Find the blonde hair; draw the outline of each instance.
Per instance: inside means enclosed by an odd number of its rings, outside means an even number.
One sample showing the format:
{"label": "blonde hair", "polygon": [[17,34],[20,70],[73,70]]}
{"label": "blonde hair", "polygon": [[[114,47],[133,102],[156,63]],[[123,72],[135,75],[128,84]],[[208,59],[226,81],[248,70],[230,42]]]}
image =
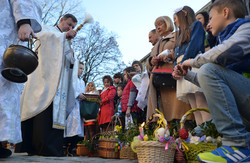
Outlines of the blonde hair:
{"label": "blonde hair", "polygon": [[156,22],[159,21],[163,21],[165,24],[167,28],[166,31],[168,31],[172,32],[174,30],[174,26],[172,20],[167,16],[162,16],[158,17],[155,21],[155,25],[156,27]]}
{"label": "blonde hair", "polygon": [[86,87],[85,92],[86,93],[90,92],[89,87],[90,83],[91,84],[94,86],[94,90],[92,91],[97,92],[96,86],[95,86],[94,82],[89,82]]}

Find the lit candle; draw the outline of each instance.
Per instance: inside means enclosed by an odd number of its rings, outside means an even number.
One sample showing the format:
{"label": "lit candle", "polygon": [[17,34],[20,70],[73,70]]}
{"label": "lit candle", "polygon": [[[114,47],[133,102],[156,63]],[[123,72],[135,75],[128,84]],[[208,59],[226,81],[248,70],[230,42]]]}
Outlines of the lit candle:
{"label": "lit candle", "polygon": [[143,127],[145,124],[145,122],[143,122],[139,128],[140,135],[143,136],[144,136],[144,131]]}

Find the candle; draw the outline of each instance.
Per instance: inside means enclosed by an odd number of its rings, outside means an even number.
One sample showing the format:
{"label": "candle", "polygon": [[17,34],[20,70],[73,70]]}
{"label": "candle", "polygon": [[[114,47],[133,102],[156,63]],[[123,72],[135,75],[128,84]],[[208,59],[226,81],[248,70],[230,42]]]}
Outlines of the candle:
{"label": "candle", "polygon": [[145,124],[145,122],[143,122],[139,128],[140,135],[143,137],[144,135],[144,131],[143,127]]}

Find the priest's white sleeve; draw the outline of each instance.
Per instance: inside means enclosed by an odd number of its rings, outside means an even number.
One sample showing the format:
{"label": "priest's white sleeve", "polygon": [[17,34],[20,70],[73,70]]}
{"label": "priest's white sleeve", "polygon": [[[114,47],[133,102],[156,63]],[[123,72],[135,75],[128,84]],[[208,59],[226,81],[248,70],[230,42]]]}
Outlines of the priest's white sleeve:
{"label": "priest's white sleeve", "polygon": [[70,61],[71,64],[74,64],[75,60],[73,53],[73,49],[71,48],[71,44],[70,40],[67,40],[66,38],[65,42],[64,51],[64,55],[65,55],[67,60]]}
{"label": "priest's white sleeve", "polygon": [[40,32],[42,28],[40,24],[42,15],[41,5],[41,1],[39,0],[10,0],[12,6],[14,18],[16,23],[20,20],[25,19],[30,19],[31,23],[31,26],[35,33]]}

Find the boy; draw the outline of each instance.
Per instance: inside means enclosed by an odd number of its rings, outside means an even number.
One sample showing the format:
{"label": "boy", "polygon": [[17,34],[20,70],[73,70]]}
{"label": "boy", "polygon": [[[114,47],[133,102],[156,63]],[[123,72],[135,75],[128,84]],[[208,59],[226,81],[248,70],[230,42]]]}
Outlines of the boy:
{"label": "boy", "polygon": [[[245,14],[243,2],[236,0],[216,0],[210,8],[210,22],[208,25],[213,35],[215,36],[219,35],[220,44],[205,53],[200,55],[193,59],[188,60],[182,63],[182,65],[177,65],[173,73],[173,77],[176,78],[186,75],[185,78],[200,86],[203,90],[208,103],[208,106],[217,129],[223,136],[222,142],[223,146],[211,152],[201,153],[196,157],[203,162],[250,162],[250,135],[249,131],[250,123],[250,80],[242,75],[243,72],[250,72],[249,60],[250,54],[250,20],[244,19]],[[187,69],[191,67],[201,67],[196,75]]]}
{"label": "boy", "polygon": [[135,61],[132,63],[132,67],[135,68],[136,72],[140,74],[141,74],[142,70],[143,70],[142,65],[140,61]]}
{"label": "boy", "polygon": [[[85,91],[85,84],[81,77],[83,73],[84,69],[84,66],[82,62],[79,63],[79,65],[77,64],[78,60],[76,60],[74,65],[73,76],[78,78],[75,80],[72,78],[70,87],[68,95],[67,113],[66,126],[64,132],[64,144],[67,148],[67,155],[72,156],[70,155],[76,156],[76,152],[77,142],[81,139],[78,137],[82,137],[84,136],[84,132],[83,121],[81,120],[80,113],[80,99],[81,101],[85,99],[85,97],[83,94]],[[76,77],[76,72],[77,72],[77,76]],[[75,70],[75,69],[77,69],[79,70]]]}
{"label": "boy", "polygon": [[114,84],[114,86],[117,87],[118,85],[123,83],[123,77],[121,73],[119,72],[117,73],[113,76]]}

